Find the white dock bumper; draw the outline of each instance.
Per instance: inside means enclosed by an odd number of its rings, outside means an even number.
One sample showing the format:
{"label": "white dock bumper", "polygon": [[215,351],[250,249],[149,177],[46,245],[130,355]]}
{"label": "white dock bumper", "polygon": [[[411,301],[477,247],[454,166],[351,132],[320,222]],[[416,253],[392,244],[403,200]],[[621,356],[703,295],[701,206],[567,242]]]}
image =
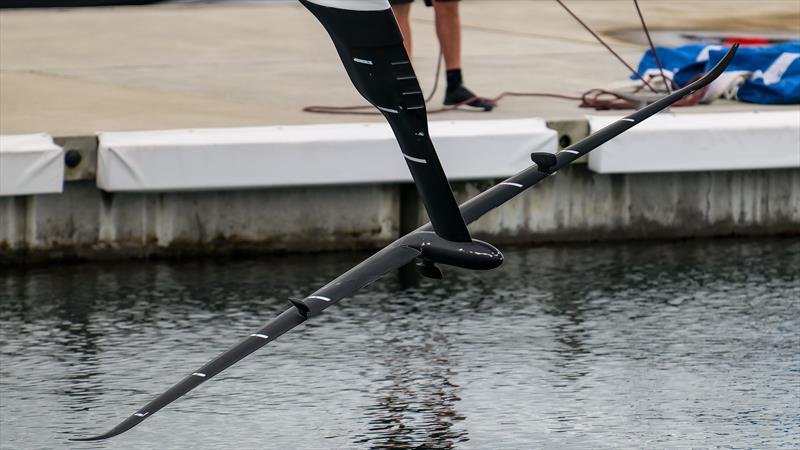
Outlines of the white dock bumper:
{"label": "white dock bumper", "polygon": [[[589,154],[589,169],[599,173],[668,172],[794,168],[800,167],[800,110],[794,111],[699,114],[682,114],[664,113],[654,116]],[[605,116],[589,116],[590,132],[596,131],[619,118]]]}
{"label": "white dock bumper", "polygon": [[[108,191],[152,191],[230,189],[265,187],[381,183],[412,181],[407,166],[388,124],[382,123],[342,124],[224,129],[212,129],[108,133],[99,134],[97,186]],[[557,151],[557,133],[547,128],[544,119],[521,119],[516,120],[446,121],[430,123],[430,132],[445,170],[450,179],[481,179],[507,177],[531,165],[529,155],[533,151]]]}
{"label": "white dock bumper", "polygon": [[59,193],[63,191],[64,165],[63,158],[63,149],[54,143],[51,136],[44,134],[28,134],[24,135],[6,135],[0,136],[0,196],[9,196],[54,193]]}

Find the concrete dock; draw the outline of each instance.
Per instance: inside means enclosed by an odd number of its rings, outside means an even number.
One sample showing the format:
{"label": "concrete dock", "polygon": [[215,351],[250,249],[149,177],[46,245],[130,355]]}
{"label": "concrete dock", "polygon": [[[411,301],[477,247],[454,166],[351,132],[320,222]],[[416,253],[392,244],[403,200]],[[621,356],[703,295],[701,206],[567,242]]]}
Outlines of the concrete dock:
{"label": "concrete dock", "polygon": [[[0,71],[0,135],[45,132],[55,136],[91,135],[98,131],[113,131],[302,124],[366,121],[363,116],[332,116],[304,113],[301,108],[310,105],[355,105],[364,103],[347,78],[327,35],[314,17],[297,2],[270,4],[166,4],[143,7],[81,8],[62,10],[5,10],[0,13],[2,67]],[[464,68],[467,85],[482,96],[493,97],[504,91],[557,93],[571,95],[624,80],[630,73],[553,1],[471,0],[462,3]],[[787,32],[800,34],[800,4],[795,0],[720,0],[692,3],[657,0],[643,0],[643,11],[653,29],[722,30],[729,32]],[[642,43],[618,40],[613,33],[641,29],[631,1],[572,2],[573,9],[608,40],[634,66],[645,48]],[[531,99],[509,98],[486,118],[542,117],[548,120],[581,119],[587,112],[571,101],[539,98]],[[438,51],[432,11],[419,5],[413,9],[416,72],[426,93],[431,89]],[[726,101],[687,112],[750,110],[760,107]],[[473,113],[449,112],[435,119],[476,119]]]}
{"label": "concrete dock", "polygon": [[[313,16],[297,3],[239,3],[209,4],[182,3],[132,7],[0,11],[0,134],[48,133],[63,147],[81,150],[89,163],[97,147],[96,132],[286,125],[383,121],[382,117],[315,115],[301,111],[306,105],[364,105],[345,74],[327,35]],[[117,193],[100,191],[94,183],[96,166],[67,172],[63,194],[0,197],[0,260],[136,256],[168,254],[370,248],[386,243],[425,218],[405,184],[268,189],[216,192]],[[800,228],[800,169],[616,175],[593,174],[583,165],[564,172],[560,180],[537,189],[476,224],[475,230],[485,237],[509,243],[580,239],[795,234]],[[465,77],[468,87],[489,98],[505,91],[575,94],[625,80],[629,72],[554,2],[507,0],[469,0],[462,3]],[[643,0],[643,12],[654,30],[708,30],[729,33],[781,33],[800,37],[800,4],[795,0],[687,2]],[[560,133],[577,139],[587,134],[586,114],[615,114],[580,109],[575,101],[545,98],[507,98],[491,113],[447,112],[430,117],[434,120],[541,118]],[[632,2],[612,0],[568,3],[634,66],[645,48],[641,37],[632,38],[640,28]],[[430,90],[438,54],[432,11],[417,4],[413,11],[414,63],[424,91]],[[746,111],[798,111],[798,106],[763,106],[720,100],[712,104],[680,109],[679,114]],[[488,179],[455,183],[454,189],[461,200],[496,182]],[[441,91],[430,107],[441,104]]]}

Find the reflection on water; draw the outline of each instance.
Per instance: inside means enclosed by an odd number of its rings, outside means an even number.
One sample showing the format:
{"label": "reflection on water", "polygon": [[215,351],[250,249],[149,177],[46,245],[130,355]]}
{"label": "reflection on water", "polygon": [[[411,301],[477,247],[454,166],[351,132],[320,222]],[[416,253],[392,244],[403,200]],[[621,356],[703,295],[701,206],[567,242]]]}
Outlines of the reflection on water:
{"label": "reflection on water", "polygon": [[347,254],[181,262],[115,263],[0,269],[0,448],[183,448],[199,445],[215,448],[398,448],[665,447],[716,446],[797,448],[800,444],[800,284],[800,241],[784,239],[554,246],[506,251],[507,264],[489,274],[447,270],[445,281],[424,280],[411,286],[392,275],[269,345],[126,434],[105,443],[76,445],[65,438],[104,431],[185,375],[287,307],[286,298],[303,296],[364,257]]}
{"label": "reflection on water", "polygon": [[[453,429],[454,423],[464,418],[458,415],[455,405],[459,398],[454,391],[459,387],[451,381],[453,374],[449,354],[451,348],[446,342],[446,337],[436,333],[425,333],[420,339],[413,336],[421,331],[407,328],[406,332],[392,333],[392,339],[378,338],[375,345],[384,349],[383,363],[386,371],[385,377],[375,380],[377,386],[369,392],[375,399],[374,404],[365,407],[364,415],[368,420],[368,426],[364,434],[355,438],[354,443],[373,448],[454,448],[456,443],[466,441],[467,431]],[[425,365],[407,364],[408,359],[425,361]],[[437,342],[433,345],[422,344],[421,340]]]}

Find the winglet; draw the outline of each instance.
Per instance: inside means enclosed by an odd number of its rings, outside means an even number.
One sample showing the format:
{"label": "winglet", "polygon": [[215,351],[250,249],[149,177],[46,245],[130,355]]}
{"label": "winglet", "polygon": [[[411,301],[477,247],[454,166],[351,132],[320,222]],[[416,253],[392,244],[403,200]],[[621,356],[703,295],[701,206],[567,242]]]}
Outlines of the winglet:
{"label": "winglet", "polygon": [[307,319],[309,315],[310,309],[306,304],[299,300],[293,299],[289,299],[289,301],[296,309],[298,314],[305,319]]}
{"label": "winglet", "polygon": [[427,278],[434,279],[443,279],[443,274],[436,264],[429,260],[425,259],[419,259],[415,264],[416,267],[420,274]]}
{"label": "winglet", "polygon": [[550,174],[552,173],[552,169],[558,162],[555,155],[551,153],[545,152],[535,152],[531,154],[531,159],[537,166],[539,171],[545,173]]}
{"label": "winglet", "polygon": [[79,442],[104,440],[118,435],[134,427],[144,420],[146,415],[138,415],[138,413],[127,419],[111,430],[103,434],[89,437],[83,437],[69,438],[69,441],[74,441]]}

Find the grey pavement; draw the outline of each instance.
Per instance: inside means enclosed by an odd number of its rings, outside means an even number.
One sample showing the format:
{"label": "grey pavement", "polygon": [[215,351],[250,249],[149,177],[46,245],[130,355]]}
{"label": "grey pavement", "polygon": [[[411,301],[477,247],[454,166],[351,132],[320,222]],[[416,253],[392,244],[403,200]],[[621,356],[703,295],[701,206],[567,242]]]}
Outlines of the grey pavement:
{"label": "grey pavement", "polygon": [[[130,7],[32,10],[3,10],[0,14],[0,134],[45,132],[58,136],[91,134],[98,131],[278,125],[382,120],[378,117],[321,115],[302,112],[303,106],[363,104],[344,73],[330,41],[319,23],[300,4],[284,3],[185,3]],[[493,96],[505,91],[534,91],[573,95],[627,79],[627,71],[552,0],[465,0],[461,6],[464,25],[464,66],[467,85],[483,96]],[[800,3],[796,0],[642,0],[643,11],[653,29],[716,30],[731,32],[782,32],[800,36]],[[606,36],[628,62],[635,66],[644,48],[640,39],[619,40],[620,31],[640,29],[633,3],[626,0],[569,1],[579,15]],[[543,98],[505,99],[493,113],[449,112],[433,116],[437,119],[493,119],[536,116],[552,120],[577,119],[592,111],[578,108],[576,102]],[[432,11],[417,4],[414,11],[415,68],[426,92],[430,89],[438,53]],[[731,102],[719,102],[712,105],[683,109],[686,113],[788,108],[757,106]],[[441,94],[430,107],[441,104]]]}

